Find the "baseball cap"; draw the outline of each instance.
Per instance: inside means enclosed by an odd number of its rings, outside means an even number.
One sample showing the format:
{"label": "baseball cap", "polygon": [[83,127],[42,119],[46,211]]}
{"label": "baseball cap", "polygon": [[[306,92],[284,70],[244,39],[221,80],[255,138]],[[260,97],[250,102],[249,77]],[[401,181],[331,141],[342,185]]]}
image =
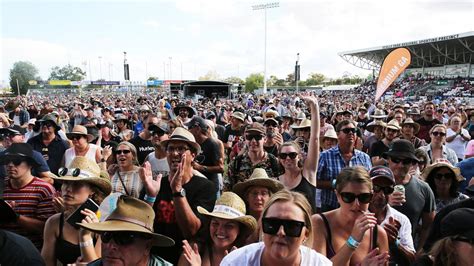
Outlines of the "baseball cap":
{"label": "baseball cap", "polygon": [[189,122],[185,124],[188,129],[191,129],[193,127],[198,126],[203,129],[208,129],[209,126],[208,125],[202,117],[195,115]]}
{"label": "baseball cap", "polygon": [[369,175],[372,181],[376,179],[384,178],[384,179],[388,180],[393,184],[395,184],[395,182],[393,174],[390,168],[389,168],[385,166],[375,166],[369,171]]}
{"label": "baseball cap", "polygon": [[259,134],[264,135],[266,131],[265,127],[261,124],[257,122],[254,122],[248,126],[246,130],[246,133],[255,133]]}

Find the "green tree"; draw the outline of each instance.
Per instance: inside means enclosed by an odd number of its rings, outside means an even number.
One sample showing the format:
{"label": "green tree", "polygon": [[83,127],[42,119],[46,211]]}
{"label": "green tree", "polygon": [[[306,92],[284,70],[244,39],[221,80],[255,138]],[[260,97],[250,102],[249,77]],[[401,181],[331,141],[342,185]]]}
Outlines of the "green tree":
{"label": "green tree", "polygon": [[225,82],[233,84],[243,84],[244,82],[245,81],[240,78],[235,76],[230,76],[232,77],[229,77],[223,80]]}
{"label": "green tree", "polygon": [[81,68],[73,66],[69,64],[63,67],[56,66],[51,69],[49,80],[65,80],[76,81],[80,81],[84,79],[86,75],[86,72],[81,69]]}
{"label": "green tree", "polygon": [[295,83],[295,77],[294,73],[291,73],[287,75],[286,81],[288,86],[293,86],[297,85]]}
{"label": "green tree", "polygon": [[18,85],[20,94],[24,94],[28,91],[29,85],[29,80],[37,80],[41,78],[37,76],[38,74],[38,70],[31,62],[25,61],[19,61],[14,63],[13,67],[10,71],[10,85],[15,94],[18,94],[17,83]]}
{"label": "green tree", "polygon": [[323,83],[323,82],[326,78],[323,74],[317,73],[310,73],[308,79],[306,80],[306,84],[309,86],[315,85],[319,85]]}
{"label": "green tree", "polygon": [[252,73],[246,78],[245,83],[245,91],[248,92],[252,92],[259,88],[257,87],[262,87],[264,82],[264,78],[262,74],[258,73]]}

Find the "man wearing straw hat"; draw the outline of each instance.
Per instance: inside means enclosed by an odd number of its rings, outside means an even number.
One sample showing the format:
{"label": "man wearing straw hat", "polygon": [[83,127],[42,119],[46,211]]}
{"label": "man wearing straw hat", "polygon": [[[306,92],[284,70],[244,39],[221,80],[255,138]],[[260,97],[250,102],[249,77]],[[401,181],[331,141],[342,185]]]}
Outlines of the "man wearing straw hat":
{"label": "man wearing straw hat", "polygon": [[127,196],[120,196],[117,201],[117,208],[106,218],[104,222],[92,223],[78,223],[84,229],[89,230],[100,234],[102,243],[101,248],[102,257],[99,259],[88,264],[94,266],[105,265],[134,265],[138,266],[155,265],[173,265],[158,256],[152,254],[150,249],[154,246],[159,247],[169,247],[175,244],[173,240],[163,235],[155,233],[153,227],[153,223],[155,216],[153,209],[146,203],[138,199]]}

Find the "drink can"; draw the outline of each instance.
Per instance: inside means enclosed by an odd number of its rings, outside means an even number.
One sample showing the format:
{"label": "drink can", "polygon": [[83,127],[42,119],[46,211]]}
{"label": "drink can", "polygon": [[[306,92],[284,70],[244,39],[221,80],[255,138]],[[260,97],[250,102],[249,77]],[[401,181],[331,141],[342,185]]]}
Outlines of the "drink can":
{"label": "drink can", "polygon": [[405,194],[405,187],[402,185],[397,185],[394,187],[394,191],[397,191],[402,193]]}

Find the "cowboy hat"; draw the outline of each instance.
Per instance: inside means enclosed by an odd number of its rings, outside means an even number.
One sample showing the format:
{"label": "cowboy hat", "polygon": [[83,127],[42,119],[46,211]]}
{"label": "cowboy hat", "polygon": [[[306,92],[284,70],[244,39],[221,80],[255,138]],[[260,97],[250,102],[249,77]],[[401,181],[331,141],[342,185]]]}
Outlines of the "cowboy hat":
{"label": "cowboy hat", "polygon": [[323,137],[323,139],[327,138],[336,139],[337,141],[338,137],[337,134],[335,130],[330,128],[331,129],[328,129],[325,133]]}
{"label": "cowboy hat", "polygon": [[380,109],[377,109],[375,110],[373,115],[371,115],[372,118],[381,119],[386,118],[387,116],[384,111]]}
{"label": "cowboy hat", "polygon": [[81,125],[75,125],[70,133],[66,133],[67,138],[70,139],[74,136],[79,135],[87,137],[87,141],[90,142],[94,139],[94,136],[90,134],[87,133],[87,128]]}
{"label": "cowboy hat", "polygon": [[175,115],[179,115],[180,110],[183,109],[187,109],[188,111],[188,118],[190,118],[194,116],[195,112],[193,108],[182,103],[179,103],[173,110],[173,111]]}
{"label": "cowboy hat", "polygon": [[143,233],[152,236],[154,246],[158,246],[165,247],[172,246],[175,244],[173,239],[163,235],[154,233],[153,227],[155,215],[153,208],[143,201],[130,196],[123,195],[118,198],[115,210],[106,218],[104,222],[90,223],[78,223],[79,226],[88,230],[95,232],[116,232],[123,231]]}
{"label": "cowboy hat", "polygon": [[192,133],[182,127],[177,127],[169,137],[170,138],[161,142],[163,147],[167,147],[170,142],[174,142],[179,141],[185,142],[190,145],[195,149],[197,154],[199,154],[201,150],[201,149],[200,145],[196,142],[194,137]]}
{"label": "cowboy hat", "polygon": [[292,125],[291,128],[294,129],[299,129],[311,127],[311,120],[305,118],[301,121],[300,125]]}
{"label": "cowboy hat", "polygon": [[418,123],[414,122],[415,121],[411,118],[407,118],[401,123],[401,127],[405,126],[406,125],[410,125],[414,127],[414,134],[417,134],[419,132],[420,126]]}
{"label": "cowboy hat", "polygon": [[257,227],[257,222],[254,217],[246,214],[246,209],[245,202],[236,194],[232,192],[224,192],[219,199],[218,198],[211,213],[202,207],[198,206],[197,208],[198,212],[206,216],[236,221],[242,223],[248,230],[247,234],[249,234],[255,231]]}
{"label": "cowboy hat", "polygon": [[392,121],[388,121],[390,122],[386,124],[386,128],[388,128],[399,131],[400,129],[400,127],[398,121],[394,119],[390,120]]}
{"label": "cowboy hat", "polygon": [[427,166],[423,171],[421,177],[424,181],[427,181],[432,171],[439,168],[444,167],[448,168],[449,169],[455,174],[455,178],[457,182],[460,182],[466,179],[461,175],[460,169],[457,167],[452,166],[449,162],[440,161]]}
{"label": "cowboy hat", "polygon": [[378,120],[376,120],[371,122],[366,126],[366,130],[373,133],[373,131],[376,126],[380,126],[380,127],[384,128],[386,127],[386,123],[382,122],[384,121]]}
{"label": "cowboy hat", "polygon": [[33,154],[33,149],[30,144],[24,143],[12,143],[11,146],[4,151],[3,155],[0,155],[0,165],[3,165],[12,158],[21,158],[21,159],[29,162],[29,164],[35,167],[39,166],[39,163],[34,159]]}
{"label": "cowboy hat", "polygon": [[267,173],[266,173],[265,169],[261,168],[255,168],[251,176],[245,181],[238,183],[233,186],[232,191],[238,195],[242,198],[245,198],[245,194],[248,188],[255,186],[259,186],[268,188],[273,194],[280,190],[284,188],[284,187],[280,182],[275,179],[269,178]]}
{"label": "cowboy hat", "polygon": [[65,181],[81,181],[95,186],[99,188],[105,195],[109,195],[111,193],[112,187],[107,173],[100,170],[100,167],[96,163],[85,157],[81,156],[76,156],[71,162],[68,168],[60,168],[58,172],[58,176],[52,177],[56,180]]}

